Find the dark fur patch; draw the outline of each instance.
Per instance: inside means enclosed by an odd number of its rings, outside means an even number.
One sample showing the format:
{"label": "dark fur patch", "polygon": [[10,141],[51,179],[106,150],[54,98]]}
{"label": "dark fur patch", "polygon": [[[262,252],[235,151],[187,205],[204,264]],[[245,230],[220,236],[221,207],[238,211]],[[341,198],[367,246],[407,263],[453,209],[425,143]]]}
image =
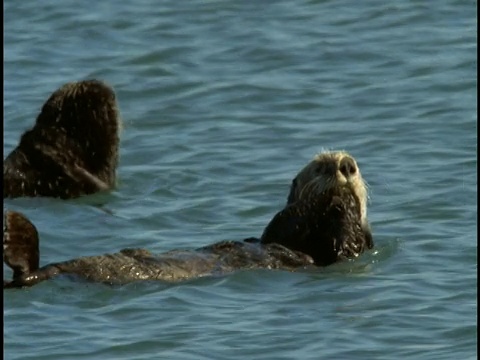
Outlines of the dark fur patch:
{"label": "dark fur patch", "polygon": [[23,134],[18,145],[4,160],[4,197],[41,196],[66,198],[73,198],[112,188],[115,184],[118,159],[119,133],[121,125],[115,94],[110,87],[96,79],[66,84],[53,93],[43,106],[34,127]]}
{"label": "dark fur patch", "polygon": [[25,217],[19,213],[11,211],[7,211],[4,217],[3,255],[4,262],[14,271],[13,278],[15,279],[25,274],[28,274],[38,269],[39,265],[39,253],[38,234],[34,225]]}
{"label": "dark fur patch", "polygon": [[364,229],[361,224],[360,208],[358,200],[351,190],[345,186],[337,189],[332,189],[317,197],[299,201],[288,205],[273,218],[264,231],[261,240],[262,244],[278,243],[292,250],[301,252],[310,255],[317,266],[326,266],[343,259],[356,257],[367,249],[373,247],[372,237],[369,229]]}

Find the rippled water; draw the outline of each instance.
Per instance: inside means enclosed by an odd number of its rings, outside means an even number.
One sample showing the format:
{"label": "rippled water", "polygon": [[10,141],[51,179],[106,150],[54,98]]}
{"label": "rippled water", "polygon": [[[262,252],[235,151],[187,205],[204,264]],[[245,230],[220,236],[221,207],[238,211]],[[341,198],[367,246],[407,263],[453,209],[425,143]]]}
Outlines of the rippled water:
{"label": "rippled water", "polygon": [[31,199],[6,200],[4,207],[25,212],[41,232],[41,264],[82,256],[113,252],[125,247],[144,247],[157,252],[178,248],[193,248],[221,240],[259,236],[267,223],[285,204],[291,179],[321,148],[345,149],[355,156],[370,187],[369,215],[377,248],[357,260],[312,272],[244,271],[221,277],[200,279],[177,285],[139,283],[115,288],[56,279],[25,290],[4,291],[4,353],[6,359],[401,359],[476,359],[477,312],[476,37],[476,3],[471,1],[235,1],[136,1],[131,3],[72,1],[12,2],[4,3],[4,156],[15,147],[22,132],[30,127],[48,95],[65,82],[94,77],[110,82],[117,93],[124,123],[117,190],[75,200]]}

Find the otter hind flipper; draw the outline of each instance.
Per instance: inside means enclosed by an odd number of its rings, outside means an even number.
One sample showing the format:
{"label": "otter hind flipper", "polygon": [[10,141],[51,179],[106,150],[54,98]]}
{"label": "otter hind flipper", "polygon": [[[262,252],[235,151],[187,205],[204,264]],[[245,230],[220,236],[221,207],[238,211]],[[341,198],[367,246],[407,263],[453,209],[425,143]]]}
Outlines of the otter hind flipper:
{"label": "otter hind flipper", "polygon": [[[13,279],[14,281],[35,271],[39,268],[39,244],[38,233],[34,225],[22,214],[14,211],[7,211],[4,216],[3,256],[4,261],[13,271]],[[5,280],[4,285],[5,288]]]}

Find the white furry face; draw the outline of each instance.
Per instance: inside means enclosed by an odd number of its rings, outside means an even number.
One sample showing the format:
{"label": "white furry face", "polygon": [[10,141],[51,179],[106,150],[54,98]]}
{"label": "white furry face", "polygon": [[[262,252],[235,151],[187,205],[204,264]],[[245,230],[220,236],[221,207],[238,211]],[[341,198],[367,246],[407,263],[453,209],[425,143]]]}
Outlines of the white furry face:
{"label": "white furry face", "polygon": [[325,191],[336,187],[347,186],[351,188],[358,198],[360,203],[362,223],[366,223],[367,213],[367,187],[361,175],[360,170],[354,158],[344,151],[327,151],[316,155],[311,162],[304,167],[297,175],[292,183],[288,200],[288,204],[295,202],[303,198],[322,194]]}

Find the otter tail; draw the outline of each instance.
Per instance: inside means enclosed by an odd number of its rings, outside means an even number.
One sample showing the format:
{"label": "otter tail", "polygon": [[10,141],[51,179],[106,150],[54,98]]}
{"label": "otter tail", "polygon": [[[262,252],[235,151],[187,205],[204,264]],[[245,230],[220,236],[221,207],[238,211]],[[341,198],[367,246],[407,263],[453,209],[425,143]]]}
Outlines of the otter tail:
{"label": "otter tail", "polygon": [[37,231],[34,225],[22,214],[14,211],[7,211],[4,216],[3,258],[4,262],[13,270],[13,280],[9,282],[4,280],[4,288],[11,287],[19,287],[23,286],[23,279],[39,268],[39,240]]}

